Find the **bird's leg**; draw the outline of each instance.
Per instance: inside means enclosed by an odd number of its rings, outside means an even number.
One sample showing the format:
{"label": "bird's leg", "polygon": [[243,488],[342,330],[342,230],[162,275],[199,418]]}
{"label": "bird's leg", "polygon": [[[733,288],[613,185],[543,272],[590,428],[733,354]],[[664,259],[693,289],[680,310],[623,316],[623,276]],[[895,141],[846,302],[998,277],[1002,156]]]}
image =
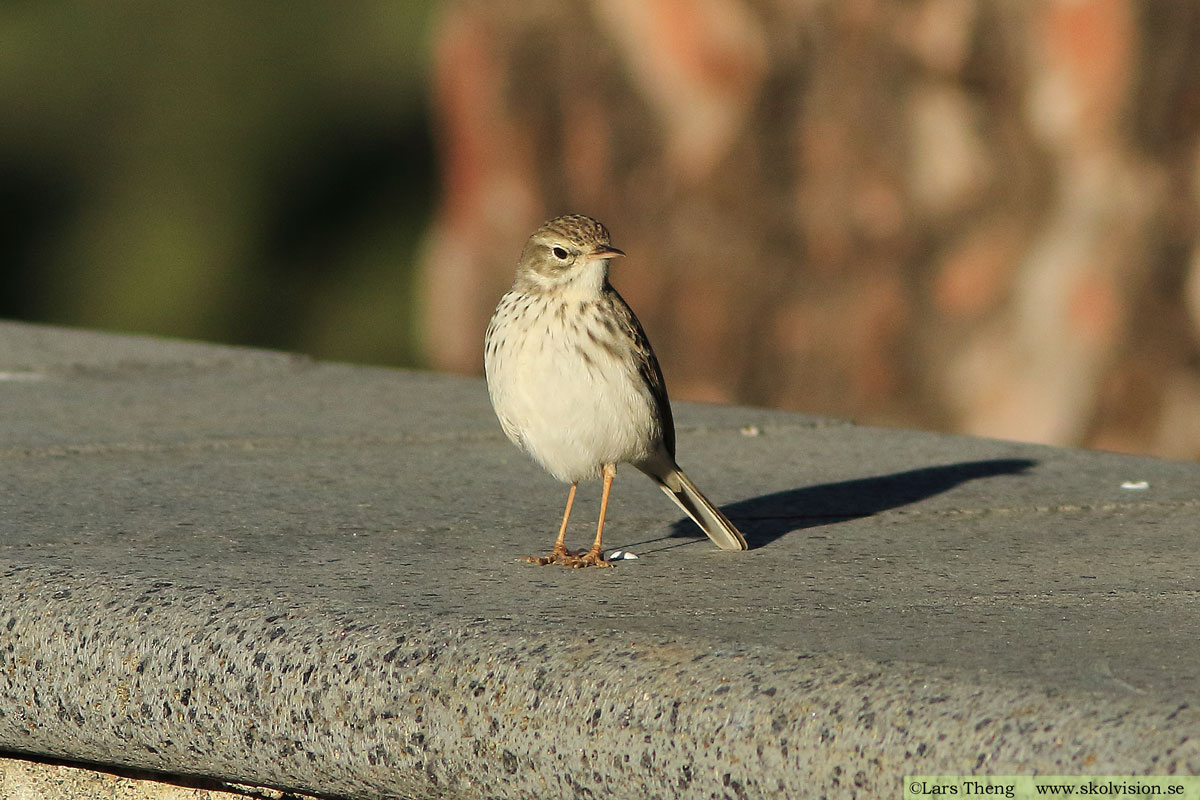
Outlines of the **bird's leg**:
{"label": "bird's leg", "polygon": [[552,551],[547,556],[539,557],[525,557],[525,561],[542,565],[558,562],[565,563],[571,556],[565,546],[565,536],[572,507],[578,483],[571,483],[561,526]]}
{"label": "bird's leg", "polygon": [[603,470],[603,486],[599,518],[595,540],[591,549],[581,556],[573,557],[569,562],[565,562],[568,566],[577,567],[595,566],[608,567],[613,566],[603,558],[601,540],[609,497],[613,480],[615,476],[615,464],[605,464]]}

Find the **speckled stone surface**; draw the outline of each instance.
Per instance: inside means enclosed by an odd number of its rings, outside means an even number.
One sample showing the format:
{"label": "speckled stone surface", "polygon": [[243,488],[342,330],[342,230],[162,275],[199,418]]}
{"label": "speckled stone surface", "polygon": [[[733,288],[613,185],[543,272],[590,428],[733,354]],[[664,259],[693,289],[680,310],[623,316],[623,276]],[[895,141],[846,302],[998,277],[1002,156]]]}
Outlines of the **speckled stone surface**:
{"label": "speckled stone surface", "polygon": [[[517,560],[551,545],[566,492],[503,440],[477,380],[317,363],[287,355],[0,323],[0,750],[351,797],[662,797],[862,796],[899,792],[904,774],[987,773],[1107,774],[1200,771],[1200,466],[855,425],[767,411],[680,406],[680,463],[746,533],[754,549],[741,555],[715,551],[639,473],[619,470],[606,542],[641,556],[607,571],[537,568]],[[581,487],[569,544],[587,545],[598,502],[596,487]]]}

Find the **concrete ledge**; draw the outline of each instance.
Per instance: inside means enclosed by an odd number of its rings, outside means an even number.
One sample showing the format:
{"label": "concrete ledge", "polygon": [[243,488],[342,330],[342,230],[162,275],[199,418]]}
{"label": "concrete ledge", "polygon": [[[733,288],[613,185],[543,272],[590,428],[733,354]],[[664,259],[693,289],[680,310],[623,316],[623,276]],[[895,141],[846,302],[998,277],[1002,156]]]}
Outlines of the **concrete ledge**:
{"label": "concrete ledge", "polygon": [[[699,540],[655,489],[629,468],[618,473],[609,544],[641,556],[604,572],[531,567],[516,558],[549,547],[565,491],[512,449],[495,428],[480,381],[310,362],[277,354],[0,323],[0,564],[0,750],[346,797],[753,796],[899,792],[903,774],[1008,773],[1108,774],[1200,771],[1197,711],[1200,466],[907,431],[880,430],[768,411],[680,406],[680,463],[744,529],[755,550],[722,554]],[[582,490],[572,540],[586,540],[597,501]]]}

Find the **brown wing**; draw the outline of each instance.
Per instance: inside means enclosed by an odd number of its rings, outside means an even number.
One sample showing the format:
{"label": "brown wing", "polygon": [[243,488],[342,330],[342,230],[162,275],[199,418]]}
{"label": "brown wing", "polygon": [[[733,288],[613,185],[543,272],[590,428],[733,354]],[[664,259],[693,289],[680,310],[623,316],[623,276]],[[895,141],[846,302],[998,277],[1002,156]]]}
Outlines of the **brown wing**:
{"label": "brown wing", "polygon": [[650,390],[655,402],[662,425],[662,436],[664,445],[671,458],[675,458],[675,433],[672,414],[664,380],[658,361],[647,337],[635,314],[616,290],[609,285],[606,289],[604,303],[624,335],[632,344],[632,350],[637,362],[638,372]]}

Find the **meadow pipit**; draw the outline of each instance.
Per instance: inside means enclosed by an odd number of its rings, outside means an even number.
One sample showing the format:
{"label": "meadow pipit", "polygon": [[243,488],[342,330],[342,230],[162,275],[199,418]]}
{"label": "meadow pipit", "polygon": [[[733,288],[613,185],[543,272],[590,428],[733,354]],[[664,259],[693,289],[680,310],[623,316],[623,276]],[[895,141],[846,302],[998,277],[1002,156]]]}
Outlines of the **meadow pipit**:
{"label": "meadow pipit", "polygon": [[[485,336],[485,367],[490,398],[506,436],[555,477],[571,485],[555,546],[549,555],[526,559],[539,564],[557,563],[573,567],[608,566],[601,549],[604,521],[616,463],[630,463],[647,475],[723,550],[746,550],[748,545],[739,530],[708,500],[675,463],[675,433],[669,401],[658,361],[636,316],[608,280],[609,260],[625,254],[611,246],[607,228],[589,217],[573,214],[548,221],[531,235],[521,254],[513,287],[501,298]],[[595,540],[590,550],[572,553],[565,547],[565,535],[578,481],[600,477],[604,480]]]}

